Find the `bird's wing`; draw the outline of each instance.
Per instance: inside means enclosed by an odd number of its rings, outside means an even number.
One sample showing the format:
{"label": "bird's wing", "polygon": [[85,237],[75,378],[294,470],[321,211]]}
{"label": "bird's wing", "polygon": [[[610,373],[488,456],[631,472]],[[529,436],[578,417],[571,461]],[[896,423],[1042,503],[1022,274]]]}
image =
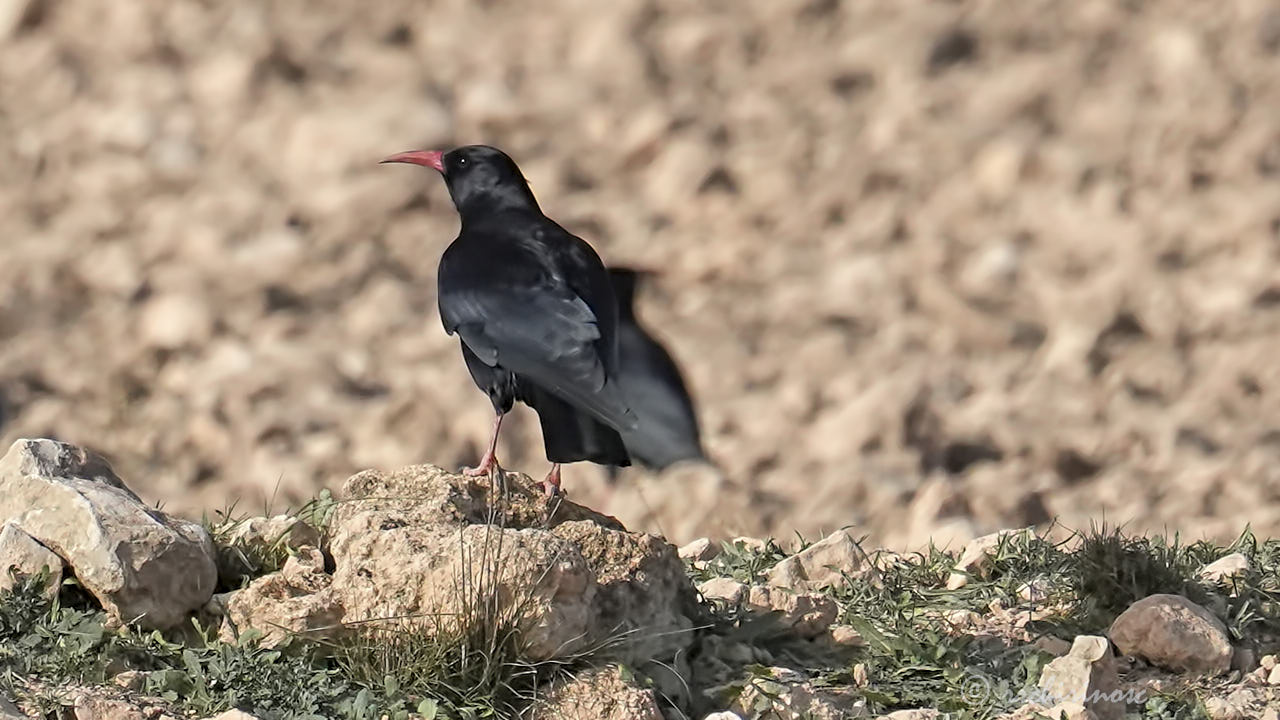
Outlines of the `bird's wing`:
{"label": "bird's wing", "polygon": [[617,388],[611,384],[598,348],[601,331],[595,314],[581,297],[567,292],[555,292],[546,286],[535,288],[495,290],[479,289],[462,289],[439,295],[440,310],[447,332],[456,332],[481,361],[491,366],[498,365],[531,381],[616,429],[627,429],[635,426],[636,420]]}

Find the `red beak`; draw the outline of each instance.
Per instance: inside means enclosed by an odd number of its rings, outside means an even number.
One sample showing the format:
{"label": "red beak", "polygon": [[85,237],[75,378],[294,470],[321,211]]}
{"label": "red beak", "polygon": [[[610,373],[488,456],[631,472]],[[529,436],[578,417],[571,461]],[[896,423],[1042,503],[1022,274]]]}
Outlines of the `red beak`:
{"label": "red beak", "polygon": [[439,151],[409,151],[396,154],[381,160],[380,163],[405,163],[419,165],[433,168],[442,173],[444,169],[442,160],[443,152]]}

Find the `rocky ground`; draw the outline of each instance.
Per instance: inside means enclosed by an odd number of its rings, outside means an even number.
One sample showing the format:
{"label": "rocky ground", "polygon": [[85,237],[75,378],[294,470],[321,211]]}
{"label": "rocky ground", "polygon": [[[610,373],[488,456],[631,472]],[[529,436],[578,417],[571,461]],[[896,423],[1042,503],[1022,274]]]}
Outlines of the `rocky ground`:
{"label": "rocky ground", "polygon": [[1202,542],[1190,546],[1112,532],[1056,538],[1021,528],[975,539],[959,553],[900,554],[865,550],[848,530],[799,546],[745,537],[720,544],[702,538],[678,549],[656,535],[628,531],[616,519],[563,499],[549,503],[527,475],[473,479],[427,465],[359,473],[297,515],[225,518],[198,525],[146,507],[99,456],[51,440],[22,440],[0,459],[0,497],[24,499],[0,507],[0,718],[103,720],[469,719],[618,720],[1060,719],[1275,720],[1280,700],[1280,542],[1245,538],[1229,548]]}
{"label": "rocky ground", "polygon": [[[374,161],[409,147],[485,141],[513,152],[549,213],[592,241],[610,262],[662,269],[640,308],[685,365],[722,478],[684,471],[655,480],[634,475],[612,487],[595,468],[570,469],[570,497],[676,541],[741,534],[818,537],[852,522],[878,546],[921,547],[929,536],[955,547],[988,531],[1060,519],[1077,529],[1102,516],[1138,531],[1172,529],[1229,542],[1246,522],[1265,535],[1280,532],[1280,284],[1280,137],[1275,126],[1280,7],[1266,0],[1054,3],[629,0],[524,4],[445,0],[109,3],[0,0],[0,441],[50,435],[102,450],[148,499],[192,515],[240,499],[240,510],[294,505],[363,468],[474,461],[489,425],[487,401],[474,390],[434,311],[434,268],[457,223],[438,178]],[[502,459],[534,476],[545,470],[535,423],[510,423]]]}

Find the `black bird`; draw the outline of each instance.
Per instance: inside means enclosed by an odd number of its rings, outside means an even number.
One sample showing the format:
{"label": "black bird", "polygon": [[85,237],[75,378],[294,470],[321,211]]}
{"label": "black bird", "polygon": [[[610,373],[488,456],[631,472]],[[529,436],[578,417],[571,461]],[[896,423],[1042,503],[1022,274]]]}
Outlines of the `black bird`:
{"label": "black bird", "polygon": [[464,360],[476,385],[488,394],[496,414],[489,446],[479,465],[464,472],[474,476],[489,474],[496,465],[495,450],[502,419],[518,399],[535,409],[540,419],[547,458],[554,464],[543,484],[549,495],[558,492],[561,478],[560,464],[585,460],[612,466],[628,466],[631,460],[618,431],[635,429],[638,422],[616,386],[618,303],[601,259],[587,243],[544,216],[514,160],[493,147],[474,145],[447,151],[410,151],[382,160],[432,167],[442,174],[461,219],[461,232],[443,254],[438,271],[438,304],[445,331],[459,336]]}
{"label": "black bird", "polygon": [[621,436],[631,458],[650,469],[661,470],[677,462],[688,460],[706,460],[694,405],[677,365],[665,348],[638,323],[635,313],[634,299],[637,286],[650,272],[623,267],[609,268],[619,308],[618,344],[619,350],[618,383],[626,400],[641,422],[637,427],[622,431]]}

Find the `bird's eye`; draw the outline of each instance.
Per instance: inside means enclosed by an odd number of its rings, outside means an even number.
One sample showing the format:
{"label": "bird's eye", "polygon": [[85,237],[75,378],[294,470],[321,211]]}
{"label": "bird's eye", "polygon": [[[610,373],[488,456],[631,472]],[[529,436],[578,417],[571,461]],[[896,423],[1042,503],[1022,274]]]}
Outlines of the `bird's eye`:
{"label": "bird's eye", "polygon": [[469,163],[466,157],[460,157],[457,162],[460,167],[465,166]]}

